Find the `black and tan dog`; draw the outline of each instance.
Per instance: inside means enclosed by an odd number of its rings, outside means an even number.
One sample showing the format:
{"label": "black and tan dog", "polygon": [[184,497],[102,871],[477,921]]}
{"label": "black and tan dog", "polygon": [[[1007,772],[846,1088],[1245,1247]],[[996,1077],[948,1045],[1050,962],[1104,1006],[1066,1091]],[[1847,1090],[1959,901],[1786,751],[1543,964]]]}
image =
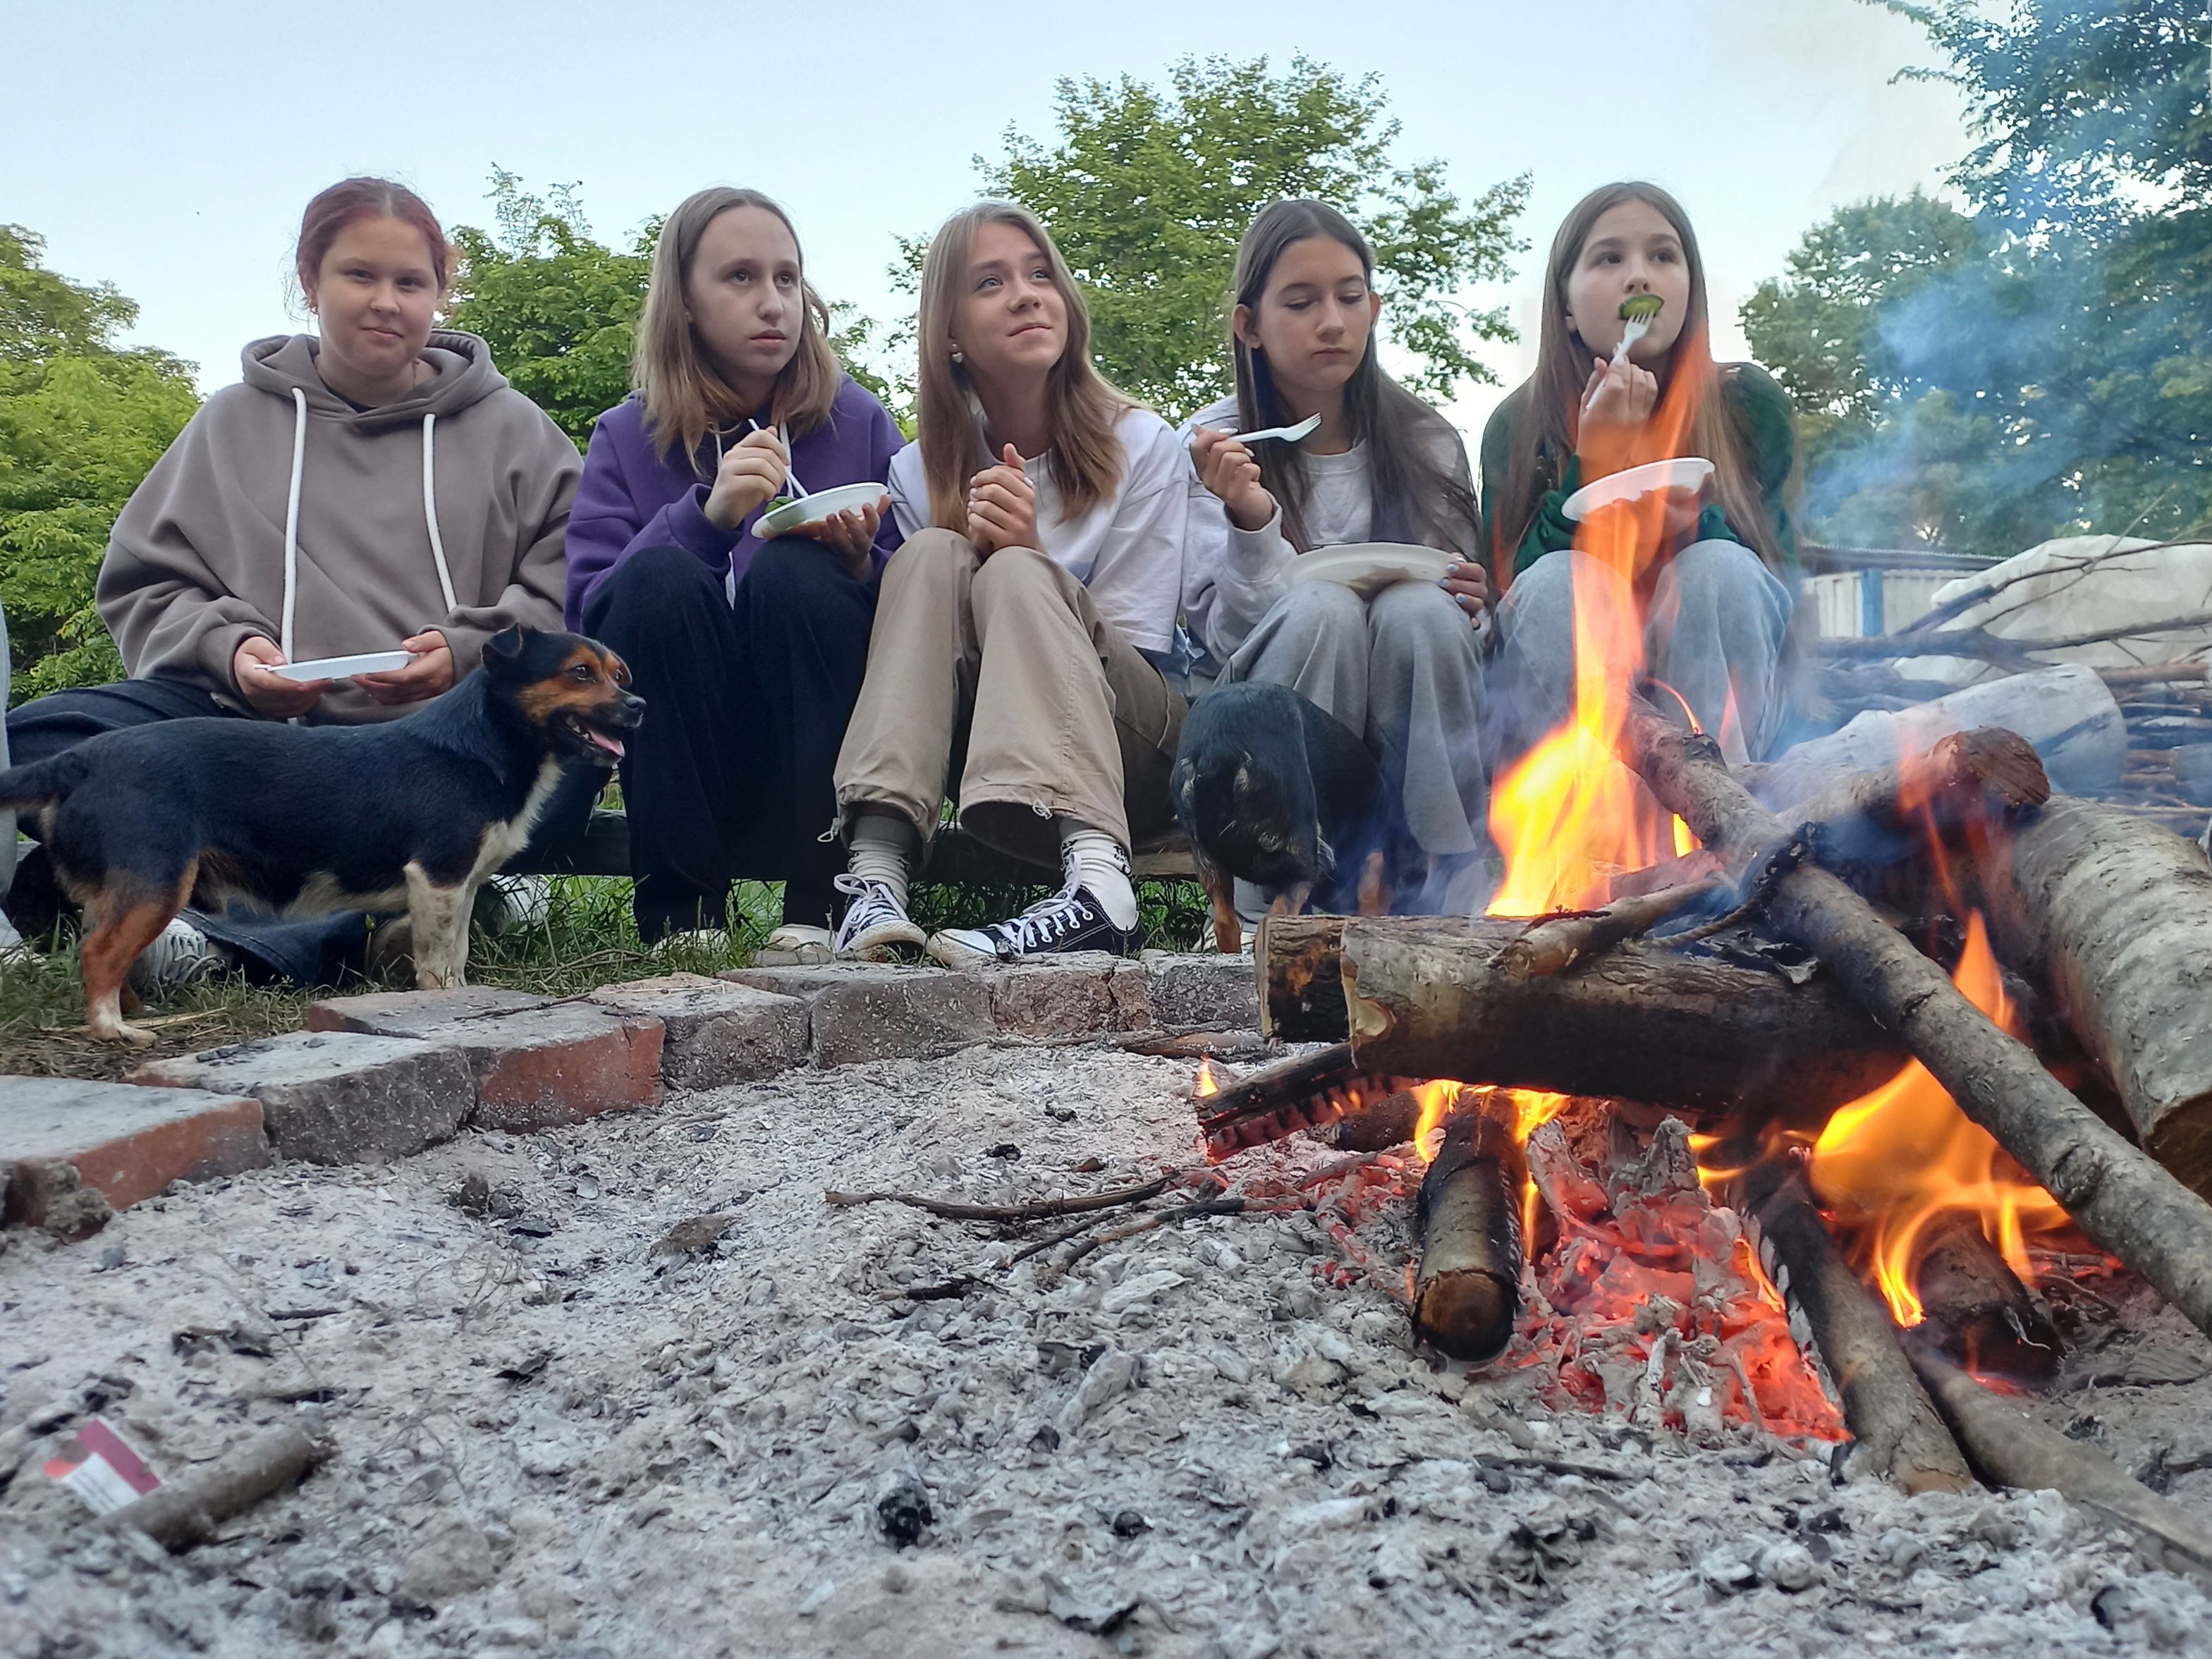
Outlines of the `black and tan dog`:
{"label": "black and tan dog", "polygon": [[1275,890],[1274,911],[1300,914],[1311,903],[1325,913],[1374,915],[1389,910],[1395,884],[1420,876],[1426,861],[1405,826],[1402,806],[1358,735],[1310,700],[1285,686],[1243,682],[1217,689],[1196,699],[1184,721],[1170,786],[1174,809],[1191,846],[1194,865],[1211,900],[1218,950],[1233,953],[1241,948],[1241,929],[1231,898],[1233,877]]}
{"label": "black and tan dog", "polygon": [[590,639],[512,627],[487,641],[481,670],[407,718],[366,726],[308,726],[227,718],[186,719],[105,733],[48,760],[0,774],[0,807],[24,811],[86,923],[80,958],[89,1028],[97,1037],[143,1043],[151,1035],[124,1023],[127,968],[188,902],[215,909],[235,899],[297,916],[341,909],[406,910],[411,920],[418,986],[434,989],[463,983],[472,898],[478,885],[521,849],[568,762],[612,766],[643,709],[621,659]]}

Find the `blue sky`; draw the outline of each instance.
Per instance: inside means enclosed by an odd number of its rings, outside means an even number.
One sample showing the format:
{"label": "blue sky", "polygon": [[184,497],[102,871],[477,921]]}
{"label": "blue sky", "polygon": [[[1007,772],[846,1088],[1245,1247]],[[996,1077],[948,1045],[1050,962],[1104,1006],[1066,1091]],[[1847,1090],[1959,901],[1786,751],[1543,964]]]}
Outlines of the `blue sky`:
{"label": "blue sky", "polygon": [[[1006,126],[1047,132],[1054,81],[1064,76],[1158,77],[1180,55],[1309,55],[1351,72],[1376,71],[1403,125],[1402,155],[1443,158],[1462,191],[1528,170],[1534,184],[1516,279],[1473,300],[1532,317],[1536,262],[1559,218],[1585,188],[1618,175],[1653,177],[1678,193],[1699,228],[1728,350],[1735,307],[1816,220],[1844,202],[1928,185],[1967,147],[1954,93],[1890,79],[1933,56],[1913,26],[1860,0],[1589,0],[1569,8],[1492,0],[1442,4],[1252,0],[1221,9],[1132,0],[1087,7],[914,3],[586,5],[571,1],[380,9],[270,5],[3,3],[0,23],[12,62],[0,122],[0,217],[46,236],[50,264],[77,279],[111,281],[143,306],[138,337],[197,362],[204,389],[234,380],[243,343],[297,325],[286,302],[289,246],[307,198],[350,171],[385,173],[413,183],[447,222],[483,222],[486,176],[499,165],[533,185],[574,181],[596,230],[612,240],[700,185],[721,181],[765,188],[793,210],[816,284],[882,317],[897,308],[884,274],[895,234],[922,232],[974,193],[975,155],[998,155]],[[1472,434],[1501,391],[1463,396],[1450,412]],[[1508,384],[1525,370],[1526,343],[1490,354]]]}

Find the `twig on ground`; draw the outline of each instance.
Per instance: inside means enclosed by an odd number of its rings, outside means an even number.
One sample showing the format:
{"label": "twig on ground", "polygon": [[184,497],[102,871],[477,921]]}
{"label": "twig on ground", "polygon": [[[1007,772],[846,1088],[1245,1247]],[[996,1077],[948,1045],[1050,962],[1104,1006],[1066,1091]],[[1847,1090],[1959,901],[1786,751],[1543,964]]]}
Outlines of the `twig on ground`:
{"label": "twig on ground", "polygon": [[1242,1213],[1247,1207],[1246,1200],[1237,1195],[1201,1200],[1152,1213],[1142,1219],[1086,1238],[1060,1261],[1039,1268],[1036,1277],[1040,1288],[1057,1282],[1085,1256],[1104,1245],[1122,1241],[1168,1224],[1197,1217]]}
{"label": "twig on ground", "polygon": [[1171,1172],[1139,1186],[1110,1190],[1103,1193],[1011,1206],[969,1204],[933,1198],[922,1194],[899,1192],[848,1192],[824,1190],[824,1201],[835,1207],[848,1207],[880,1202],[893,1202],[917,1208],[942,1218],[1015,1223],[1106,1210],[1141,1202],[1160,1194],[1180,1177],[1180,1172]]}

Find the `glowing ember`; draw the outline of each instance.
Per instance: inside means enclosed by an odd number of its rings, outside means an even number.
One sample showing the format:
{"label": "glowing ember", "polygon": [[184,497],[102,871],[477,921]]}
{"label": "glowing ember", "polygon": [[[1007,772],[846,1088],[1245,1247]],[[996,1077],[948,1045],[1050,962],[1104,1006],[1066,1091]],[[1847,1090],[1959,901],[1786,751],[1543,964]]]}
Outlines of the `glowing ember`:
{"label": "glowing ember", "polygon": [[[1900,1325],[1917,1324],[1923,1313],[1912,1284],[1917,1245],[1936,1219],[1962,1211],[1979,1218],[1984,1232],[2024,1282],[2033,1283],[2027,1237],[2067,1231],[2072,1225],[2056,1200],[2018,1170],[1987,1133],[1972,1122],[1926,1069],[1915,1061],[1882,1087],[1837,1111],[1815,1142],[1809,1170],[1815,1194],[1838,1221],[1853,1230],[1862,1275],[1870,1273]],[[1954,977],[1960,993],[1998,1024],[2019,1035],[1979,913],[1970,915],[1966,945]]]}

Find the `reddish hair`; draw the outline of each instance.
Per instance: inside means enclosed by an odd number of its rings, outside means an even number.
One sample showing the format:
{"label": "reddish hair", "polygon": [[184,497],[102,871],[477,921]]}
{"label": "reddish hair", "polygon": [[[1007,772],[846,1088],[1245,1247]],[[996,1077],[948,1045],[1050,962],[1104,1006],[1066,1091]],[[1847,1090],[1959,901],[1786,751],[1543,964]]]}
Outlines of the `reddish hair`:
{"label": "reddish hair", "polygon": [[295,252],[295,271],[303,288],[313,287],[323,259],[343,229],[361,220],[387,217],[399,220],[417,230],[426,241],[434,276],[441,292],[447,287],[449,247],[439,221],[425,202],[411,190],[392,181],[370,177],[354,177],[325,189],[311,200],[304,212]]}

